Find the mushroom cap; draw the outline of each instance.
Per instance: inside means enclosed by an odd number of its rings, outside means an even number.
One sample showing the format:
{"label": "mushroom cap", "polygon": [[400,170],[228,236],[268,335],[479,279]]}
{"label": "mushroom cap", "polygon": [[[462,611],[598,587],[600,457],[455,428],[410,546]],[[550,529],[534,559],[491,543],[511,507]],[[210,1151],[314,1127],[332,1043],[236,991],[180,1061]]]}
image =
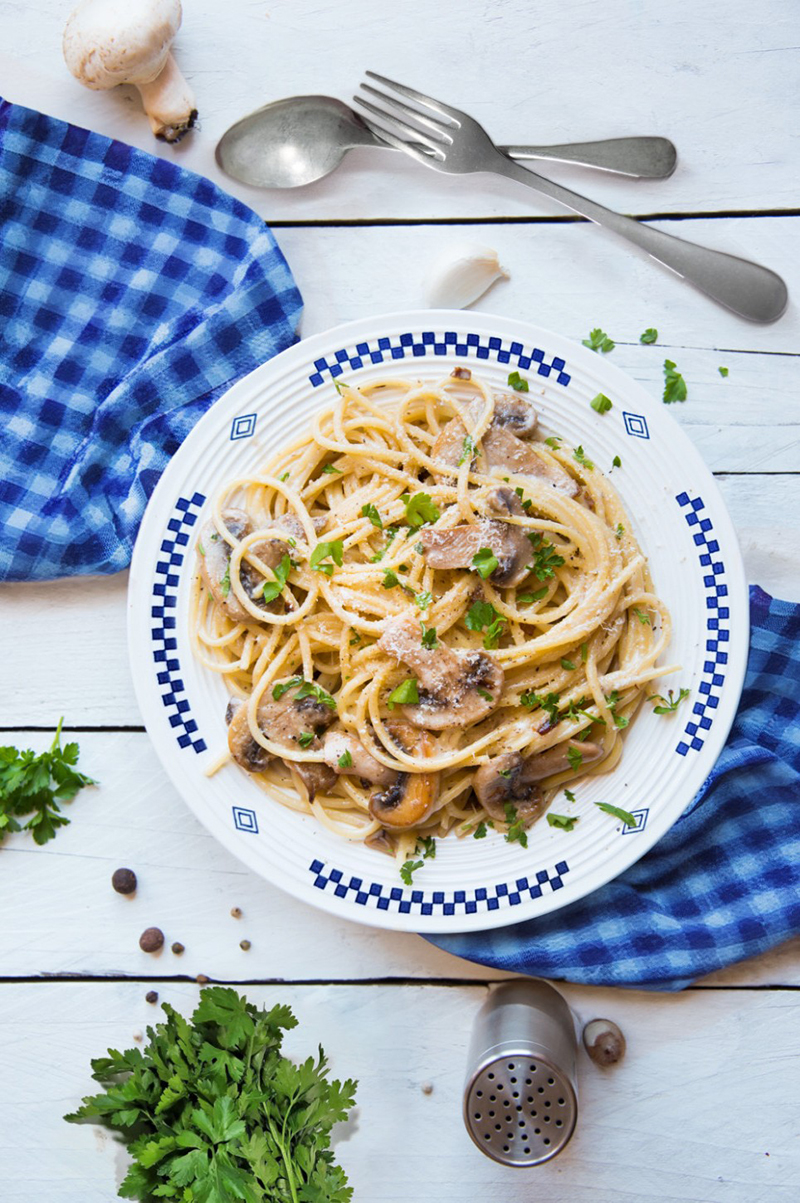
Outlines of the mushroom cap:
{"label": "mushroom cap", "polygon": [[104,90],[122,83],[148,83],[155,79],[163,69],[170,51],[171,44],[181,24],[182,13],[180,0],[82,0],[69,17],[63,34],[63,54],[69,70],[83,85],[96,90]]}

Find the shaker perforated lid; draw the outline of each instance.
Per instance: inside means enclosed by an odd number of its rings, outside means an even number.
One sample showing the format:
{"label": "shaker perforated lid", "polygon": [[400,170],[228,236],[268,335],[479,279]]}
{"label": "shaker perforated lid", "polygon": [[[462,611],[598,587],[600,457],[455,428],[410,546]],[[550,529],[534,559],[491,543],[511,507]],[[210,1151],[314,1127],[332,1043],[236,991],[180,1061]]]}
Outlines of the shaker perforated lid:
{"label": "shaker perforated lid", "polygon": [[507,984],[494,989],[476,1018],[470,1051],[470,1060],[464,1095],[464,1122],[473,1141],[486,1155],[505,1165],[522,1168],[538,1165],[556,1156],[569,1141],[575,1129],[577,1117],[576,1068],[577,1044],[573,1017],[563,997],[546,982],[535,980]]}

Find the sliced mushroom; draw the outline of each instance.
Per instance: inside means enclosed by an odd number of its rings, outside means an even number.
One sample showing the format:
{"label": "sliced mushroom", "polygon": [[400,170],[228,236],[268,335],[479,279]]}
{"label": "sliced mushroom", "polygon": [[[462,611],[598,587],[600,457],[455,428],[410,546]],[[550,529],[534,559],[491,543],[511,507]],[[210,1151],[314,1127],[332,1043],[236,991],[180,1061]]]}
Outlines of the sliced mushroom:
{"label": "sliced mushroom", "polygon": [[427,564],[436,569],[469,568],[476,553],[488,546],[498,560],[498,566],[490,576],[492,582],[500,586],[515,586],[528,576],[528,568],[531,558],[531,545],[522,529],[497,520],[485,519],[473,525],[460,525],[445,531],[425,528],[419,534]]}
{"label": "sliced mushroom", "polygon": [[[489,430],[503,429],[522,436],[532,436],[537,429],[538,417],[533,407],[523,399],[510,394],[495,394],[495,407]],[[464,454],[467,428],[461,417],[453,417],[442,429],[431,447],[431,458],[450,467],[457,467]],[[469,403],[466,411],[472,426],[477,421],[484,406],[483,398],[476,398]],[[488,430],[481,440],[485,445]]]}
{"label": "sliced mushroom", "polygon": [[233,698],[228,704],[226,711],[226,721],[228,725],[228,746],[234,760],[249,773],[262,772],[272,758],[270,753],[253,738],[247,716],[247,708],[240,699]]}
{"label": "sliced mushroom", "polygon": [[[253,616],[242,606],[230,585],[231,548],[218,530],[214,522],[210,521],[204,527],[197,545],[201,575],[217,604],[235,621],[253,621]],[[265,577],[244,559],[240,568],[240,579],[245,592],[257,606],[266,610],[268,606],[261,595],[265,581]],[[266,539],[254,543],[249,550],[269,567],[276,568],[290,550],[288,544],[278,539]],[[238,540],[244,539],[252,530],[252,520],[245,511],[232,507],[222,512],[222,518],[229,532]]]}
{"label": "sliced mushroom", "polygon": [[313,802],[319,793],[328,793],[336,783],[337,777],[335,772],[326,764],[311,762],[295,762],[284,760],[291,773],[299,792],[305,792],[308,802]]}
{"label": "sliced mushroom", "polygon": [[522,438],[534,436],[538,426],[538,416],[533,406],[519,395],[504,393],[495,394],[495,404],[493,420],[490,428],[502,427],[511,431]]}
{"label": "sliced mushroom", "polygon": [[[294,514],[286,514],[274,520],[274,525],[286,531],[289,536],[297,541],[308,542],[307,536],[300,520]],[[328,514],[311,515],[312,524],[317,535],[321,534],[327,524]]]}
{"label": "sliced mushroom", "polygon": [[390,856],[394,856],[395,850],[387,832],[382,828],[379,829],[367,836],[364,841],[365,846],[373,850],[381,852]]}
{"label": "sliced mushroom", "polygon": [[[291,752],[298,751],[301,735],[312,734],[316,739],[307,745],[313,751],[318,736],[336,720],[336,713],[313,696],[297,699],[295,688],[287,691],[276,701],[269,692],[261,699],[257,711],[257,724],[262,733],[271,741]],[[232,699],[225,715],[229,725],[228,740],[231,753],[240,765],[251,772],[263,771],[272,755],[253,738],[247,716],[247,707],[237,699]]]}
{"label": "sliced mushroom", "polygon": [[[331,767],[336,774],[346,774],[355,776],[376,785],[389,786],[397,780],[398,773],[376,760],[357,738],[344,730],[327,731],[323,741],[323,758],[326,764]],[[341,762],[343,757],[348,761],[344,766]]]}
{"label": "sliced mushroom", "polygon": [[492,759],[477,770],[473,783],[474,790],[483,807],[493,818],[503,821],[505,817],[505,804],[514,805],[518,817],[527,825],[539,817],[542,809],[543,797],[539,781],[571,768],[568,756],[568,749],[578,749],[582,756],[582,767],[593,763],[603,755],[603,748],[600,744],[570,740],[565,747],[560,745],[525,758],[518,752],[508,752]]}
{"label": "sliced mushroom", "polygon": [[[438,797],[439,787],[439,773],[404,773],[395,774],[396,780],[384,790],[370,796],[369,813],[384,826],[393,829],[405,829],[417,826],[428,818]],[[387,730],[400,747],[408,753],[424,757],[431,755],[435,747],[433,739],[425,732],[421,732],[406,723],[391,721],[386,723]]]}
{"label": "sliced mushroom", "polygon": [[418,683],[419,703],[403,705],[403,715],[416,726],[434,730],[471,724],[484,718],[495,709],[503,689],[504,672],[490,655],[477,651],[453,651],[440,641],[434,649],[425,648],[421,645],[419,624],[410,618],[399,618],[389,624],[376,645],[415,671]]}
{"label": "sliced mushroom", "polygon": [[580,486],[567,472],[557,465],[547,463],[508,427],[492,425],[483,436],[481,443],[484,459],[484,468],[490,471],[497,467],[514,474],[535,477],[570,496],[576,496]]}

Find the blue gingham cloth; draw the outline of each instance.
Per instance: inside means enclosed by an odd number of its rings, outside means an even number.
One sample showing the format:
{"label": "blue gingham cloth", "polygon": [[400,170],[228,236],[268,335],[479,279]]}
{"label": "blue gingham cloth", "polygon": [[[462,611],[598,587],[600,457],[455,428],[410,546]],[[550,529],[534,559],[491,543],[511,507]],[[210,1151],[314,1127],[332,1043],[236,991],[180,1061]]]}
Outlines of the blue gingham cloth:
{"label": "blue gingham cloth", "polygon": [[198,419],[234,381],[294,341],[302,303],[288,267],[268,228],[256,214],[203,178],[132,147],[0,100],[0,580],[44,579],[65,575],[116,571],[127,566],[145,504],[167,462]]}
{"label": "blue gingham cloth", "polygon": [[744,691],[729,739],[713,770],[686,813],[642,859],[615,880],[580,901],[542,918],[486,932],[434,937],[432,941],[449,952],[502,970],[590,984],[661,990],[681,989],[702,975],[768,950],[800,931],[800,605],[771,598],[758,587],[750,587],[751,645]]}

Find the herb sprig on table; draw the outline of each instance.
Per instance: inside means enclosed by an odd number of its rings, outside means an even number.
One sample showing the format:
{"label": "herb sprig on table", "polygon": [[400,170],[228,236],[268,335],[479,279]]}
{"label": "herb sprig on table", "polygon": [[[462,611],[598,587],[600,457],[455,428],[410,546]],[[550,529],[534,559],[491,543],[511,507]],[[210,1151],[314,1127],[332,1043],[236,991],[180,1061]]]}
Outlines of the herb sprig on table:
{"label": "herb sprig on table", "polygon": [[[55,837],[58,828],[69,824],[70,820],[60,810],[59,803],[71,800],[85,786],[98,783],[75,769],[79,754],[79,745],[73,741],[61,747],[62,717],[59,721],[53,742],[49,750],[38,755],[30,749],[21,752],[13,746],[0,747],[0,840],[8,832],[30,830],[35,841],[40,846]],[[23,825],[18,820],[25,816],[30,816]]]}
{"label": "herb sprig on table", "polygon": [[123,1132],[134,1161],[117,1193],[124,1198],[146,1200],[161,1198],[197,1203],[260,1203],[348,1203],[353,1191],[329,1148],[332,1125],[345,1119],[354,1103],[355,1081],[328,1081],[324,1051],[297,1066],[281,1054],[282,1032],[298,1024],[289,1007],[257,1008],[229,987],[207,987],[190,1021],[164,1003],[166,1021],[148,1029],[148,1045],[92,1060],[93,1076],[104,1092],[86,1098],[76,1112],[65,1117],[69,1123],[96,1120]]}

